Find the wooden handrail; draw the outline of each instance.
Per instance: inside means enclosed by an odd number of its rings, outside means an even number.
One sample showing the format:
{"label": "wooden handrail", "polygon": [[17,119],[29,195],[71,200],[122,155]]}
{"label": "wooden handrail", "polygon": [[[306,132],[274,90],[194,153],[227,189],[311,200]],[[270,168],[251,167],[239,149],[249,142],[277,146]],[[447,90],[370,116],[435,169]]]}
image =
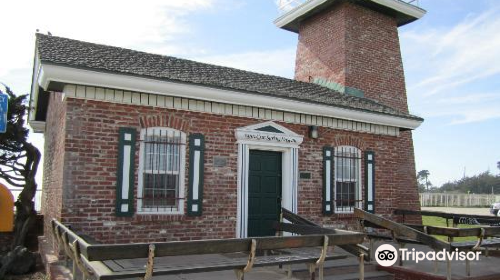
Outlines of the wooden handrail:
{"label": "wooden handrail", "polygon": [[385,218],[370,213],[357,208],[355,208],[354,213],[355,216],[360,219],[365,220],[384,228],[390,230],[398,236],[413,239],[427,245],[436,250],[440,250],[445,249],[450,250],[450,244],[446,242],[439,240],[432,236],[415,229],[402,224],[397,223]]}
{"label": "wooden handrail", "polygon": [[[281,231],[304,235],[314,234],[337,233],[350,233],[349,231],[339,230],[340,229],[325,228],[292,212],[285,208],[282,208],[282,217],[292,223],[282,223],[276,222],[273,226],[276,230]],[[358,241],[358,244],[353,244],[339,245],[342,249],[351,254],[357,257],[361,254],[365,254],[365,259],[369,261],[370,260],[369,249],[362,245]]]}
{"label": "wooden handrail", "polygon": [[395,209],[393,214],[400,215],[413,215],[432,216],[439,217],[447,219],[462,218],[469,218],[478,220],[481,223],[500,223],[500,217],[489,216],[485,215],[460,214],[454,213],[449,213],[437,211],[428,211],[424,210],[420,211],[416,210],[400,209]]}
{"label": "wooden handrail", "polygon": [[[59,245],[69,245],[72,257],[73,261],[87,280],[92,274],[98,280],[140,277],[146,280],[150,279],[152,275],[163,275],[181,273],[189,273],[230,269],[235,269],[238,279],[243,279],[243,274],[254,266],[262,266],[292,263],[302,260],[312,267],[318,266],[322,275],[322,262],[327,258],[331,260],[342,258],[346,256],[326,256],[327,247],[340,246],[356,246],[364,240],[365,234],[357,232],[338,230],[329,230],[323,234],[317,234],[300,236],[243,238],[170,242],[123,244],[90,244],[68,227],[53,219],[52,226],[57,236],[64,236],[64,238],[58,238]],[[176,267],[154,268],[154,258],[165,256],[178,256],[198,254],[214,254],[235,253],[238,252],[249,252],[250,256],[247,264],[230,261],[218,265],[206,264],[175,268]],[[256,250],[272,250],[298,248],[306,247],[322,247],[322,254],[318,255],[319,259],[308,256],[290,256],[280,259],[260,260],[255,254]],[[106,265],[105,261],[112,261],[124,259],[138,259],[140,258],[148,258],[148,264],[145,270],[115,271]],[[352,247],[361,250],[362,248]]]}
{"label": "wooden handrail", "polygon": [[[479,236],[484,233],[484,237],[488,237],[495,236],[500,234],[500,227],[486,227],[464,228],[441,227],[433,226],[426,226],[427,230],[427,234],[436,235],[442,235],[450,237],[458,237]],[[407,226],[418,230],[423,232],[424,225],[410,224],[404,224]]]}
{"label": "wooden handrail", "polygon": [[[119,244],[107,245],[89,245],[86,249],[84,256],[90,261],[98,261],[122,259],[145,258],[148,256],[148,249],[150,244],[154,244],[156,248],[155,257],[182,255],[207,254],[216,254],[242,252],[247,251],[250,246],[253,238],[257,241],[257,250],[274,250],[292,248],[313,247],[322,246],[323,239],[324,235],[308,235],[306,236],[270,237],[260,237],[237,239],[226,239],[204,240],[152,243]],[[328,234],[329,240],[329,246],[338,245],[362,243],[364,236],[361,232],[360,233]]]}
{"label": "wooden handrail", "polygon": [[[140,258],[147,258],[149,254],[149,247],[151,244],[155,245],[155,257],[182,255],[205,254],[216,254],[242,252],[249,250],[252,240],[257,240],[257,250],[282,249],[323,246],[324,234],[301,236],[275,237],[264,237],[223,239],[167,242],[147,243],[119,244],[89,244],[84,240],[68,228],[59,222],[54,220],[54,225],[66,233],[70,242],[77,241],[79,245],[82,255],[89,261],[97,261]],[[343,231],[342,232],[328,233],[329,246],[362,243],[365,235],[362,233]]]}

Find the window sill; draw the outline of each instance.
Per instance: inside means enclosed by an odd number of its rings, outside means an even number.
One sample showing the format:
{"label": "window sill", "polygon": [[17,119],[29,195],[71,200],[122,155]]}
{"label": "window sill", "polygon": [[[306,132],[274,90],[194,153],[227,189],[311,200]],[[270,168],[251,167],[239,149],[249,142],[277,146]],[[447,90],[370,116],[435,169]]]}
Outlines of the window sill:
{"label": "window sill", "polygon": [[349,211],[335,210],[333,214],[354,214],[354,211]]}
{"label": "window sill", "polygon": [[185,213],[182,211],[150,211],[140,210],[136,212],[138,213],[136,214],[141,215],[182,215]]}

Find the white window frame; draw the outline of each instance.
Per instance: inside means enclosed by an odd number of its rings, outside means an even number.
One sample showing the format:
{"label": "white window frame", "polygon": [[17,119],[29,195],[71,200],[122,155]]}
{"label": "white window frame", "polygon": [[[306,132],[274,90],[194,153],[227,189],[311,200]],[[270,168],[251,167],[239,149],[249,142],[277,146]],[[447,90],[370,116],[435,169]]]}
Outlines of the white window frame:
{"label": "white window frame", "polygon": [[147,208],[142,206],[142,199],[137,199],[137,214],[175,214],[180,215],[184,214],[185,192],[185,175],[186,153],[186,135],[184,132],[174,129],[166,127],[150,127],[148,128],[141,129],[140,138],[139,159],[138,182],[138,197],[143,197],[144,189],[143,183],[144,179],[143,177],[145,165],[145,159],[144,152],[145,146],[144,139],[145,141],[146,132],[150,135],[168,135],[172,133],[174,134],[180,134],[181,138],[181,146],[179,150],[180,163],[179,170],[179,184],[178,197],[179,197],[177,210],[170,207]]}
{"label": "white window frame", "polygon": [[356,190],[355,199],[359,201],[354,203],[354,207],[360,208],[362,204],[362,182],[361,177],[362,179],[361,173],[362,169],[361,168],[362,161],[361,156],[361,151],[358,147],[344,145],[335,147],[334,148],[333,164],[334,168],[334,189],[333,187],[334,192],[333,196],[335,213],[341,213],[339,214],[348,213],[354,213],[354,208],[352,211],[348,210],[344,210],[345,207],[338,207],[337,204],[337,161],[337,153],[343,151],[341,150],[346,149],[357,152],[358,162],[358,167],[357,174],[355,192]]}

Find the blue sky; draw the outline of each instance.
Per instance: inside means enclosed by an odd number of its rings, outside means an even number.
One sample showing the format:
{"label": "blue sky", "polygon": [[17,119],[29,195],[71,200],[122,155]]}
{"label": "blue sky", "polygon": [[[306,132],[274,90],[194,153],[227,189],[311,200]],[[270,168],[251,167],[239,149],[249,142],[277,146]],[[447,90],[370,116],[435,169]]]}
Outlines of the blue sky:
{"label": "blue sky", "polygon": [[[4,39],[0,47],[0,81],[10,86],[18,93],[29,93],[35,30],[60,36],[186,58],[293,78],[297,34],[277,29],[272,22],[278,15],[276,0],[202,0],[180,1],[169,0],[131,1],[47,1],[1,1],[0,8],[3,12],[0,31]],[[496,162],[500,160],[500,47],[500,2],[495,0],[420,0],[420,6],[429,12],[420,20],[399,29],[411,112],[425,118],[424,124],[414,132],[417,170],[429,169],[432,183],[439,185],[447,181],[461,178],[464,173],[471,175],[489,170],[497,175]],[[43,146],[43,136],[38,135],[31,137],[38,146]]]}

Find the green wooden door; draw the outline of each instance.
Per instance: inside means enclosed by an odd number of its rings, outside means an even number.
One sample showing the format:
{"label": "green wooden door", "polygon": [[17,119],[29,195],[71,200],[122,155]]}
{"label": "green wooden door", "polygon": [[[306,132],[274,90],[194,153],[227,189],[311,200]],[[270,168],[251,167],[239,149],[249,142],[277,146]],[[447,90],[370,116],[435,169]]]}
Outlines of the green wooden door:
{"label": "green wooden door", "polygon": [[279,215],[281,206],[282,170],[282,154],[278,152],[251,150],[249,161],[249,192],[248,197],[249,201],[248,218],[248,237],[261,236],[272,236],[276,234],[273,228],[273,223],[279,220]]}

